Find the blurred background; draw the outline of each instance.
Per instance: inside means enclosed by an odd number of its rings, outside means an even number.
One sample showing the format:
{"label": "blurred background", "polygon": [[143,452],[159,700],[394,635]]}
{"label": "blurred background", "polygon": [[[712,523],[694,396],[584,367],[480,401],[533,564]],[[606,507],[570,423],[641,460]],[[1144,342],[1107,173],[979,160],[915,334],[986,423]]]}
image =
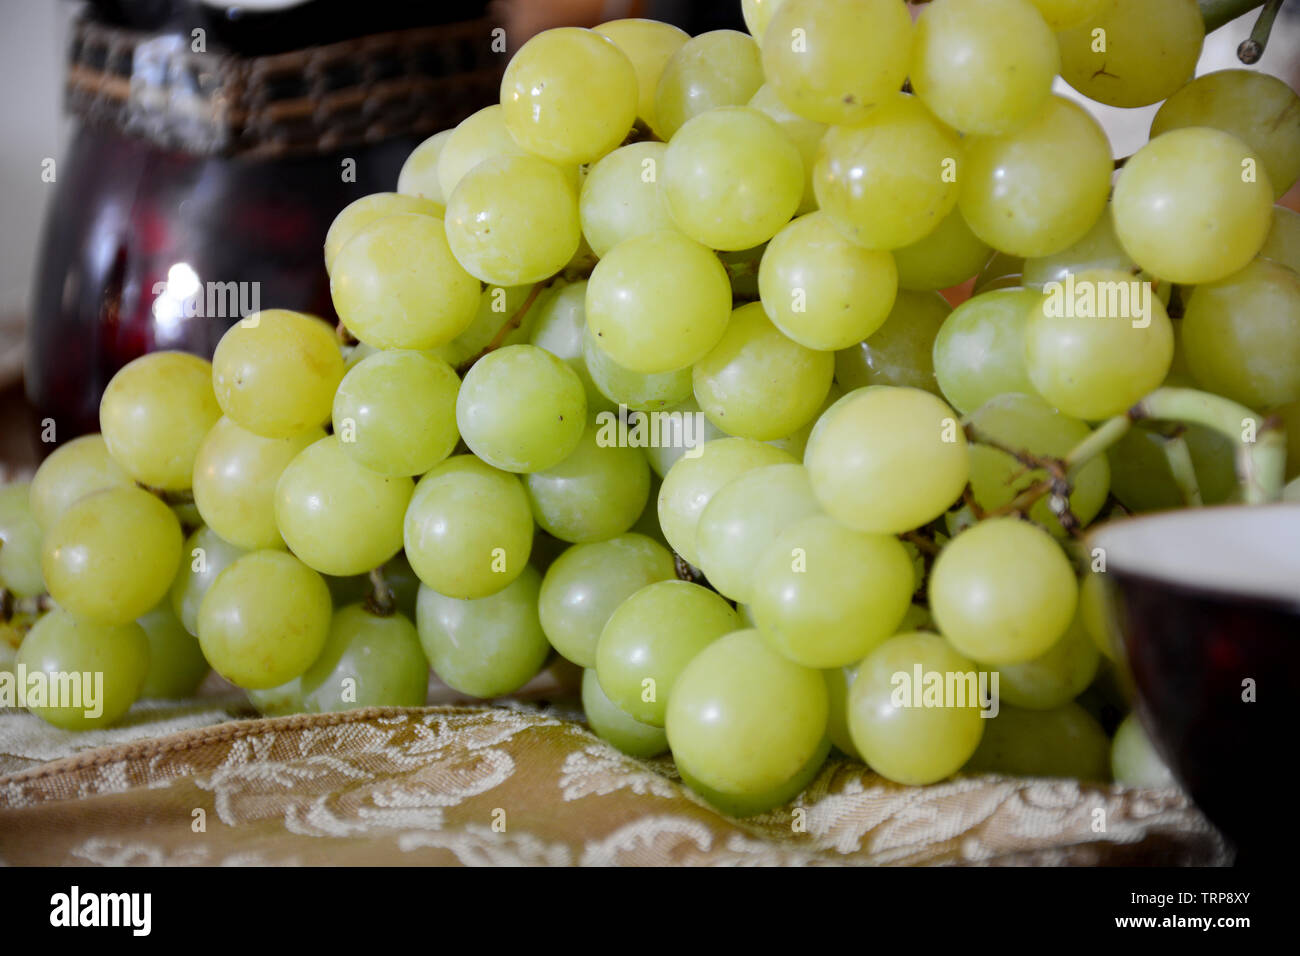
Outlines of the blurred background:
{"label": "blurred background", "polygon": [[[242,0],[0,0],[0,321],[0,477],[34,468],[40,443],[33,421],[52,417],[62,440],[93,426],[97,396],[115,368],[151,347],[176,347],[209,352],[232,316],[211,314],[209,322],[169,321],[156,289],[230,283],[236,300],[254,274],[260,306],[292,305],[332,317],[320,253],[325,229],[339,208],[367,193],[393,189],[401,162],[418,141],[492,101],[507,52],[490,49],[484,38],[499,24],[511,50],[541,29],[563,24],[590,25],[630,15],[667,20],[694,34],[720,28],[743,29],[739,0],[445,0],[432,4],[390,0]],[[1287,2],[1258,68],[1300,90],[1300,2]],[[1130,154],[1144,142],[1157,106],[1125,111],[1084,101],[1058,80],[1058,92],[1081,100],[1106,127],[1117,157]],[[1253,12],[1208,37],[1197,74],[1241,66],[1235,52],[1255,21]],[[356,39],[382,33],[403,38],[385,46]],[[1300,192],[1293,190],[1282,202],[1300,209]],[[237,79],[236,84],[214,82],[218,69]],[[351,182],[339,172],[346,160],[356,167]],[[39,416],[25,402],[25,393],[39,397]],[[240,68],[257,56],[257,70]]]}

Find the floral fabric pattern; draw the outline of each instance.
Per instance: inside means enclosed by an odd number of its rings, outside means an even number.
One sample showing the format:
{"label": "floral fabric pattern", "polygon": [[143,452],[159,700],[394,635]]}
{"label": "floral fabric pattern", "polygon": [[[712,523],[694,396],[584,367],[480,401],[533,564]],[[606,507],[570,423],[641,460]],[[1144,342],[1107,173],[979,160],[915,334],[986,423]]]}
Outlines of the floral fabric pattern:
{"label": "floral fabric pattern", "polygon": [[645,761],[623,755],[593,735],[573,712],[547,707],[517,704],[361,710],[337,714],[231,721],[101,746],[44,762],[14,753],[13,714],[0,725],[0,768],[23,767],[0,778],[0,864],[155,865],[566,865],[1225,864],[1230,854],[1221,837],[1178,791],[1134,789],[1061,780],[961,777],[924,788],[891,784],[859,764],[833,758],[793,804],[741,821],[713,810],[681,783],[668,757]]}

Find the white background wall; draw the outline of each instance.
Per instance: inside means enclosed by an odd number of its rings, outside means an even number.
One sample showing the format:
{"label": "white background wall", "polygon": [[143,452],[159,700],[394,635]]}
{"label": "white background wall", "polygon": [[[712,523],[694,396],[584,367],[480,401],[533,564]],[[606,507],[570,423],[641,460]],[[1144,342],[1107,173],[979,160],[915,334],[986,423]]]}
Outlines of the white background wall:
{"label": "white background wall", "polygon": [[41,161],[47,157],[61,158],[68,125],[62,121],[62,76],[67,26],[79,5],[68,0],[0,0],[0,316],[26,312],[31,290],[31,276],[45,205],[55,186],[41,182]]}

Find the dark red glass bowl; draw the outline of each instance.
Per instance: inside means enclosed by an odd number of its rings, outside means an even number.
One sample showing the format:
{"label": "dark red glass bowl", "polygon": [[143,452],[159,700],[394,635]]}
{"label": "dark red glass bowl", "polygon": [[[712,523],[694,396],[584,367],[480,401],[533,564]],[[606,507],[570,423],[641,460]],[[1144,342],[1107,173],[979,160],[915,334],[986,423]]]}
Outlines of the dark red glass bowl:
{"label": "dark red glass bowl", "polygon": [[1300,820],[1292,794],[1294,751],[1300,729],[1300,505],[1218,507],[1172,512],[1108,523],[1091,534],[1090,546],[1104,554],[1108,615],[1136,694],[1135,708],[1154,745],[1195,803],[1237,846],[1244,859],[1274,857],[1296,846]]}

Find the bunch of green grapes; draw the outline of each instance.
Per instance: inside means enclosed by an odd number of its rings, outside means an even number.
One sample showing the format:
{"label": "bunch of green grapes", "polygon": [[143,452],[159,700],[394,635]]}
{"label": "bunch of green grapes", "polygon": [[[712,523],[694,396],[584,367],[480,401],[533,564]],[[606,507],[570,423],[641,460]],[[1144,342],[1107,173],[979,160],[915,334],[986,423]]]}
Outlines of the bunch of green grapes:
{"label": "bunch of green grapes", "polygon": [[[592,731],[633,757],[671,753],[684,782],[724,813],[746,816],[795,799],[834,750],[897,782],[922,786],[963,770],[1166,782],[1138,727],[1126,722],[1113,746],[1086,706],[1116,653],[1100,574],[1080,560],[1079,533],[1115,512],[1228,500],[1234,495],[1235,441],[1206,427],[1129,421],[1125,413],[1160,387],[1300,432],[1300,216],[1272,205],[1300,176],[1300,98],[1282,82],[1247,70],[1191,77],[1205,31],[1194,0],[932,0],[913,18],[898,0],[744,0],[749,29],[697,36],[643,19],[545,31],[522,45],[504,71],[500,100],[414,150],[391,192],[356,198],[321,237],[338,329],[311,315],[269,308],[230,327],[211,359],[158,351],[123,367],[104,391],[99,431],[54,451],[29,483],[0,488],[1,649],[30,670],[104,672],[103,709],[95,716],[56,700],[30,709],[64,728],[104,726],[143,696],[186,696],[214,669],[267,715],[425,702],[429,672],[467,699],[515,695],[557,656],[582,669],[580,696]],[[1164,102],[1145,145],[1116,174],[1111,144],[1084,101],[1052,95],[1057,74],[1084,97],[1118,107]]]}

